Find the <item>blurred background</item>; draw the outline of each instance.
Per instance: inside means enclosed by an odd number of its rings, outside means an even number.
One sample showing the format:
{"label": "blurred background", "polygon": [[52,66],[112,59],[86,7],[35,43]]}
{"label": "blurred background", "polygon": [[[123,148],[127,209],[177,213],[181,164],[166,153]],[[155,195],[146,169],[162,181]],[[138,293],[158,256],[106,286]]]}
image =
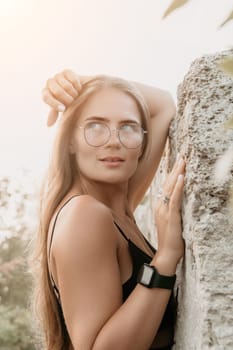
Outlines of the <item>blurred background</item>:
{"label": "blurred background", "polygon": [[30,350],[34,348],[30,335],[30,326],[31,320],[28,305],[28,300],[30,293],[31,279],[27,272],[27,263],[25,259],[25,251],[28,241],[35,231],[37,224],[38,195],[40,184],[48,163],[51,147],[56,127],[46,128],[46,119],[49,108],[41,101],[41,91],[49,77],[66,68],[71,69],[82,75],[88,75],[101,73],[118,76],[156,86],[169,90],[176,100],[176,90],[194,59],[203,55],[227,49],[232,45],[233,29],[232,21],[221,29],[217,29],[232,9],[232,0],[192,0],[163,20],[162,16],[172,0],[9,0],[0,0],[0,42],[1,46],[0,67],[0,232],[0,350]]}
{"label": "blurred background", "polygon": [[232,43],[232,22],[218,31],[219,24],[226,18],[232,8],[232,0],[193,0],[162,21],[162,15],[172,0],[65,0],[0,0],[0,41],[1,45],[0,68],[1,121],[0,128],[0,174],[12,173],[20,167],[24,167],[39,175],[47,164],[54,128],[46,129],[46,117],[48,109],[41,100],[41,91],[47,79],[65,68],[70,68],[83,75],[101,73],[114,75],[158,86],[170,90],[175,98],[177,86],[187,71],[192,60],[204,54],[227,49]]}

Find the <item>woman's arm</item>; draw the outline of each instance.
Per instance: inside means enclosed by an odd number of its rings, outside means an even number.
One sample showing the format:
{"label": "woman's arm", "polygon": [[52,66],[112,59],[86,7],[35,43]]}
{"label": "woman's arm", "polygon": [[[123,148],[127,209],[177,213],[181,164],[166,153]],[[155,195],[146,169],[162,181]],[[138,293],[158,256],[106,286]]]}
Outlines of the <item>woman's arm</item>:
{"label": "woman's arm", "polygon": [[169,128],[172,118],[175,116],[176,110],[175,104],[169,92],[158,88],[145,85],[135,82],[133,82],[140,91],[146,102],[150,112],[151,120],[152,142],[150,152],[147,158],[142,161],[139,165],[136,172],[129,183],[129,201],[133,212],[143,198],[154,177],[162,156],[167,138]]}
{"label": "woman's arm", "polygon": [[[56,232],[54,238],[52,252],[56,267],[56,280],[59,288],[63,313],[69,334],[75,349],[90,350],[126,350],[130,349],[145,350],[149,348],[159,327],[171,293],[169,290],[156,288],[150,289],[138,284],[125,302],[122,305],[122,284],[120,276],[117,252],[117,232],[112,220],[111,212],[106,207],[88,195],[75,198],[63,211],[62,220],[58,220]],[[175,273],[178,257],[175,251],[171,257],[163,249],[151,262],[161,274],[171,275]],[[177,190],[176,196],[181,193],[181,187]],[[177,225],[177,234],[180,235],[180,229]]]}
{"label": "woman's arm", "polygon": [[[151,118],[152,138],[152,143],[150,153],[146,159],[144,159],[138,167],[136,172],[130,181],[129,186],[129,195],[128,197],[131,210],[133,211],[141,201],[150,185],[160,162],[161,156],[162,156],[168,133],[170,123],[176,112],[175,104],[169,92],[158,88],[149,86],[136,82],[132,82],[139,90],[143,96],[148,106]],[[93,78],[93,76],[79,76],[69,70],[64,70],[61,74],[56,74],[54,78],[48,80],[46,86],[43,90],[43,100],[52,107],[52,109],[48,117],[48,125],[52,125],[56,121],[59,111],[63,110],[67,106],[77,97],[83,83],[84,83]]]}

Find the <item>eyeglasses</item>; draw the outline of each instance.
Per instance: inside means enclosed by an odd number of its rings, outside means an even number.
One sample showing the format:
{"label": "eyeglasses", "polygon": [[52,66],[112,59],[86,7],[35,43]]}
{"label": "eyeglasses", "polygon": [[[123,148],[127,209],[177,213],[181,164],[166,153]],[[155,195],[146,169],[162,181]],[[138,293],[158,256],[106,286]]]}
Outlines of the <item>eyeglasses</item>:
{"label": "eyeglasses", "polygon": [[77,126],[84,129],[84,136],[86,141],[90,146],[99,147],[104,145],[110,140],[112,131],[115,131],[118,137],[121,144],[127,148],[132,149],[139,147],[143,143],[144,136],[147,132],[140,125],[127,123],[122,125],[118,128],[113,129],[111,130],[108,125],[102,122],[93,121],[88,123],[84,126]]}

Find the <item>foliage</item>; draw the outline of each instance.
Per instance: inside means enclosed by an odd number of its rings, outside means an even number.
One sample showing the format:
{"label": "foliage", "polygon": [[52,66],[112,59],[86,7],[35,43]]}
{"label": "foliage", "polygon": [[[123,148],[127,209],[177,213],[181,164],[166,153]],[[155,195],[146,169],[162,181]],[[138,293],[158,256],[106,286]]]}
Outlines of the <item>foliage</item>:
{"label": "foliage", "polygon": [[[232,147],[228,148],[222,156],[222,158],[217,161],[215,165],[215,177],[217,181],[221,181],[225,179],[229,173],[233,160]],[[218,62],[219,68],[225,73],[233,77],[233,56],[229,56]],[[171,4],[167,8],[163,16],[164,19],[174,11],[181,7],[191,0],[172,0]],[[220,24],[219,29],[225,25],[230,21],[233,20],[233,9],[224,21]],[[233,128],[233,116],[230,116],[228,121],[224,125],[225,129],[229,129]],[[229,204],[233,209],[233,183],[229,192]]]}
{"label": "foliage", "polygon": [[166,10],[163,16],[163,20],[165,18],[175,10],[182,6],[186,4],[189,0],[173,0],[172,2]]}
{"label": "foliage", "polygon": [[[220,182],[225,180],[230,173],[233,161],[233,146],[231,146],[225,151],[220,159],[216,162],[215,169],[215,178]],[[221,70],[225,73],[229,75],[233,78],[233,56],[229,56],[219,61],[218,65]],[[233,117],[232,115],[228,121],[224,123],[225,130],[233,128]],[[233,183],[229,191],[229,205],[232,209],[233,207]]]}
{"label": "foliage", "polygon": [[30,280],[29,276],[26,271],[27,268],[26,263],[26,259],[22,257],[25,255],[25,247],[26,243],[17,235],[15,236],[11,236],[4,239],[0,246],[1,265],[0,280],[0,293],[1,303],[8,305],[20,305],[27,308],[28,296],[27,290],[30,286]]}
{"label": "foliage", "polygon": [[228,129],[233,128],[233,117],[232,115],[231,119],[230,119],[226,122],[225,123],[225,128]]}
{"label": "foliage", "polygon": [[[219,68],[225,73],[233,77],[233,56],[229,56],[231,57],[227,57],[224,59],[219,61]],[[225,124],[225,128],[228,129],[233,128],[233,116],[231,116],[231,117]]]}
{"label": "foliage", "polygon": [[14,305],[0,305],[0,312],[1,316],[0,321],[0,350],[35,350],[31,340],[30,332],[28,330],[30,322],[30,312],[22,307],[18,305],[12,306]]}
{"label": "foliage", "polygon": [[221,69],[226,73],[232,76],[233,78],[233,56],[229,57],[228,57],[220,61],[219,64],[220,69]]}
{"label": "foliage", "polygon": [[33,217],[32,212],[32,208],[34,205],[34,198],[31,192],[26,189],[21,180],[5,178],[0,179],[0,312],[1,316],[0,321],[0,350],[34,350],[34,346],[32,342],[31,320],[31,316],[29,303],[31,290],[31,278],[28,272],[27,261],[27,248],[29,237],[33,231],[33,226],[30,222]]}
{"label": "foliage", "polygon": [[229,13],[228,17],[224,20],[225,21],[220,24],[220,29],[222,27],[227,23],[232,20],[233,20],[233,9],[230,14]]}
{"label": "foliage", "polygon": [[[173,12],[179,8],[183,6],[189,2],[191,0],[172,0],[171,4],[168,7],[164,13],[163,18],[165,18]],[[232,20],[233,20],[233,9],[230,14],[227,17],[220,25],[219,27],[221,28],[222,27],[227,23]]]}

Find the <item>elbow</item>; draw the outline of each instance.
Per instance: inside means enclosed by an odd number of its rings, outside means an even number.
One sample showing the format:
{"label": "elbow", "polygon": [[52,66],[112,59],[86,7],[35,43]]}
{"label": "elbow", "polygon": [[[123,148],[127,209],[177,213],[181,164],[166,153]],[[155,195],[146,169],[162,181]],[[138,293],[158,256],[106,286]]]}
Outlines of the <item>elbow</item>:
{"label": "elbow", "polygon": [[176,114],[176,105],[174,100],[170,92],[166,90],[161,90],[159,99],[159,103],[157,105],[155,115],[162,115],[167,118],[170,122],[173,119]]}
{"label": "elbow", "polygon": [[176,113],[176,105],[174,100],[170,92],[166,91],[163,93],[165,94],[162,106],[163,112],[167,117],[170,121],[175,117]]}

